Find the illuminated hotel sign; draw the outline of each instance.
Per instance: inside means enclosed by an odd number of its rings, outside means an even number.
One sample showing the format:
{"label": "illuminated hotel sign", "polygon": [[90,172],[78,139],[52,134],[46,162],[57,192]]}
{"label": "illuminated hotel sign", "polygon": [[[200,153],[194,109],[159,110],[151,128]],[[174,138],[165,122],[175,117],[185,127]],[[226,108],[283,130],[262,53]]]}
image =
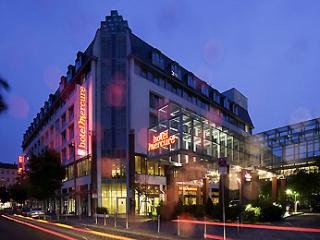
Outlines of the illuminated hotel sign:
{"label": "illuminated hotel sign", "polygon": [[152,143],[149,143],[148,145],[148,149],[149,151],[156,150],[162,147],[168,146],[175,143],[176,141],[176,140],[175,136],[169,136],[169,134],[168,130],[166,130],[157,135],[158,136],[153,136]]}
{"label": "illuminated hotel sign", "polygon": [[78,121],[79,133],[79,138],[77,154],[82,156],[85,155],[87,148],[87,114],[86,97],[87,91],[86,93],[86,88],[82,86],[80,86],[79,97],[79,117]]}

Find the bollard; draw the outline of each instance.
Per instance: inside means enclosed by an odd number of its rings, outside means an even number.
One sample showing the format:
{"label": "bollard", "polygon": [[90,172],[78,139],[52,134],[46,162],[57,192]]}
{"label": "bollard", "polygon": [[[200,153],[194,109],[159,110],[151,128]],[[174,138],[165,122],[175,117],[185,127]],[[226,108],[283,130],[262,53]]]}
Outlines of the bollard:
{"label": "bollard", "polygon": [[114,216],[114,227],[118,227],[117,226],[116,213]]}
{"label": "bollard", "polygon": [[204,239],[208,238],[207,237],[207,229],[206,216],[204,216]]}
{"label": "bollard", "polygon": [[60,219],[60,214],[58,212],[57,216],[57,220],[59,223]]}
{"label": "bollard", "polygon": [[157,233],[160,233],[160,215],[158,215],[158,222]]}
{"label": "bollard", "polygon": [[240,219],[241,218],[237,217],[237,232],[239,235],[240,227]]}
{"label": "bollard", "polygon": [[104,214],[104,225],[106,225],[106,214]]}
{"label": "bollard", "polygon": [[126,217],[126,229],[130,228],[129,227],[129,215],[127,212]]}
{"label": "bollard", "polygon": [[177,235],[180,236],[180,219],[178,218],[180,218],[178,215],[177,220],[178,220],[177,223],[178,224],[177,229]]}
{"label": "bollard", "polygon": [[97,226],[98,222],[98,217],[96,213],[95,215],[95,223]]}
{"label": "bollard", "polygon": [[79,214],[79,222],[81,222],[81,214]]}

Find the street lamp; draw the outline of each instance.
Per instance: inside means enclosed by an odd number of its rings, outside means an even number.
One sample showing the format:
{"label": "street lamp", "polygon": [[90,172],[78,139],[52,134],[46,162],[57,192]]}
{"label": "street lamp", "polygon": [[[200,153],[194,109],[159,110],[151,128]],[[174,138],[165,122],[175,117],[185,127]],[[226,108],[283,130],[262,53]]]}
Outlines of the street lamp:
{"label": "street lamp", "polygon": [[237,181],[239,185],[239,203],[242,204],[242,185],[241,178],[237,177]]}
{"label": "street lamp", "polygon": [[297,198],[299,195],[299,193],[295,191],[290,189],[286,189],[286,194],[289,196],[293,196],[294,198],[294,213],[297,213],[297,206],[299,202],[298,200],[297,202]]}

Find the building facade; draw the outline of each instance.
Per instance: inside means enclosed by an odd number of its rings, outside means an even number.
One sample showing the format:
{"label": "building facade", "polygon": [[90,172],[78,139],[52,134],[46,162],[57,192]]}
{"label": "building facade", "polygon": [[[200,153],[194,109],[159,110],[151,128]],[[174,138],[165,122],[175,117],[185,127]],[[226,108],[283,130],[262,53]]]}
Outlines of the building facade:
{"label": "building facade", "polygon": [[15,164],[4,163],[0,163],[0,187],[4,187],[7,188],[12,185],[16,183],[17,179],[17,165]]}
{"label": "building facade", "polygon": [[[196,191],[198,195],[184,200],[190,204],[203,202],[204,192],[209,192],[209,181],[203,179],[210,179],[210,185],[217,173],[217,160],[222,157],[226,157],[232,166],[240,165],[250,167],[250,161],[260,161],[252,153],[245,139],[251,135],[253,125],[249,116],[247,98],[234,88],[224,92],[220,92],[168,57],[133,34],[126,21],[115,11],[111,11],[111,15],[106,17],[97,31],[93,40],[84,52],[78,52],[75,64],[69,66],[66,76],[61,77],[59,89],[51,95],[24,134],[22,146],[25,157],[42,152],[46,147],[55,149],[60,152],[62,164],[66,167],[67,173],[62,189],[62,213],[91,214],[98,207],[106,207],[111,214],[131,212],[138,214],[153,213],[162,200],[167,202],[170,190],[170,183],[175,177],[178,171],[173,166],[178,168],[203,161],[211,166],[207,171],[199,171],[199,176],[188,180],[201,185],[201,189],[188,184],[181,189],[182,195],[187,191]],[[156,142],[152,142],[153,136],[160,141],[166,141],[165,147]],[[174,110],[169,110],[175,106],[180,110],[175,119],[170,119],[175,116]],[[174,189],[181,187],[176,179]],[[166,112],[166,117],[161,113]]]}

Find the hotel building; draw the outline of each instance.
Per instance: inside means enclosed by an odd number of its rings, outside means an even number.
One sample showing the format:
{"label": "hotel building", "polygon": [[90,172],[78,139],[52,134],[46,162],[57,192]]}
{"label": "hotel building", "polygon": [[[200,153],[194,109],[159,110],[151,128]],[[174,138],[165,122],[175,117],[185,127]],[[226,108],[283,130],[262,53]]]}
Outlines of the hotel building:
{"label": "hotel building", "polygon": [[[60,152],[62,164],[66,167],[67,172],[62,189],[62,213],[92,214],[96,207],[106,207],[111,214],[131,212],[138,214],[152,214],[161,201],[176,201],[179,197],[187,204],[202,203],[210,195],[217,203],[219,196],[218,159],[225,158],[230,166],[229,174],[242,174],[240,166],[250,168],[261,160],[251,147],[250,140],[253,125],[248,112],[247,98],[234,88],[224,92],[220,92],[165,55],[159,50],[133,34],[126,21],[116,11],[112,11],[96,32],[93,40],[84,52],[78,52],[74,65],[69,65],[66,76],[62,76],[58,90],[49,97],[23,136],[23,156],[41,153],[46,147],[55,149]],[[239,190],[235,175],[229,183],[230,189]]]}

